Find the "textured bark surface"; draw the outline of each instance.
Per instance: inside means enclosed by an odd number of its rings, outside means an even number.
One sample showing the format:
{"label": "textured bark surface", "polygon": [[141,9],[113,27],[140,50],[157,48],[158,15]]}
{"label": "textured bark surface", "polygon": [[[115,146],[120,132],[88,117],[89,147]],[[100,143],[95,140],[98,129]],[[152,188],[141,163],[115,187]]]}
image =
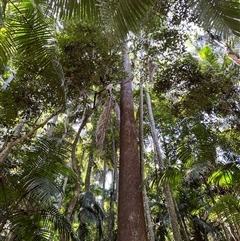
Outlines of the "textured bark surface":
{"label": "textured bark surface", "polygon": [[[121,83],[121,102],[120,106],[121,110],[120,133],[120,157],[119,180],[119,191],[118,214],[118,241],[146,241],[147,239],[142,194],[140,187],[141,183],[141,179],[140,160],[138,150],[136,126],[134,115],[134,109],[132,91],[132,84],[129,78]],[[125,68],[128,74],[130,73],[129,69],[130,67],[128,54],[126,52],[125,57]]]}

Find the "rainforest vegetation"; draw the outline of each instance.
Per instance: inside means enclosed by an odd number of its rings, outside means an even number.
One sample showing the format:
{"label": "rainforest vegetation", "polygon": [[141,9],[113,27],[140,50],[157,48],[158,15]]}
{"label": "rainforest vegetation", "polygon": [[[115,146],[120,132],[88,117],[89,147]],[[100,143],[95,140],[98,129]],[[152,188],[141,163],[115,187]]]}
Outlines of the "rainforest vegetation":
{"label": "rainforest vegetation", "polygon": [[240,0],[78,0],[0,0],[0,241],[159,241],[236,241],[240,240],[240,28]]}

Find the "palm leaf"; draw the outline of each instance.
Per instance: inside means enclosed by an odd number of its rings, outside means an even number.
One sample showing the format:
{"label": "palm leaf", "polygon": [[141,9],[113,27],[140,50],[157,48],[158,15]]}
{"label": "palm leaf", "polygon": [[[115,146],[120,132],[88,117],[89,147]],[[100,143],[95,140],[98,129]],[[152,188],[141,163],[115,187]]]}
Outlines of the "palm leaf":
{"label": "palm leaf", "polygon": [[216,204],[212,207],[211,211],[210,218],[217,218],[221,217],[221,220],[219,221],[223,221],[227,220],[227,222],[231,224],[236,222],[239,223],[240,221],[240,214],[239,216],[240,210],[240,204],[238,196],[234,194],[226,194],[218,200]]}
{"label": "palm leaf", "polygon": [[7,161],[1,164],[0,206],[0,210],[3,211],[3,223],[10,222],[8,227],[17,238],[24,241],[26,236],[30,240],[51,240],[51,235],[63,235],[68,240],[77,240],[72,231],[71,226],[66,219],[53,205],[61,193],[61,185],[64,176],[75,177],[71,169],[66,167],[64,160],[68,156],[69,148],[65,143],[55,138],[49,138],[47,137],[38,139],[21,149],[11,155]]}
{"label": "palm leaf", "polygon": [[4,181],[2,186],[0,186],[1,193],[0,198],[0,203],[7,205],[3,208],[10,207],[9,200],[13,203],[17,204],[24,200],[26,202],[30,202],[35,205],[40,203],[45,206],[49,206],[61,193],[61,187],[62,183],[61,180],[66,176],[71,178],[75,178],[73,171],[64,163],[64,159],[67,155],[68,150],[64,144],[60,145],[57,139],[49,138],[41,138],[35,142],[34,148],[30,151],[18,151],[18,156],[12,156],[13,158],[7,162],[1,164],[2,171],[1,172],[2,180]]}
{"label": "palm leaf", "polygon": [[17,50],[20,55],[24,58],[30,58],[38,63],[42,67],[46,66],[52,62],[55,55],[55,47],[53,43],[54,39],[52,34],[55,29],[53,22],[43,14],[41,9],[36,7],[31,1],[25,1],[20,4],[16,5],[10,5],[11,7],[10,13],[7,18],[5,24],[5,28],[8,36],[12,42],[12,44]]}
{"label": "palm leaf", "polygon": [[238,164],[231,162],[230,162],[226,164],[222,164],[209,176],[208,181],[209,183],[217,185],[221,187],[233,187],[238,188],[240,183],[239,184],[240,177],[239,168]]}
{"label": "palm leaf", "polygon": [[11,226],[11,231],[15,236],[19,240],[24,240],[22,241],[28,240],[32,241],[37,240],[51,240],[51,237],[55,237],[57,233],[66,240],[77,240],[79,239],[75,236],[70,223],[66,219],[54,206],[47,209],[43,209],[38,211],[34,210],[28,210],[28,212],[21,210],[12,213],[9,219]]}
{"label": "palm leaf", "polygon": [[223,0],[191,0],[189,5],[193,10],[193,12],[201,26],[206,30],[210,30],[215,29],[215,34],[222,35],[227,39],[227,36],[235,35],[240,37],[240,2],[237,0],[231,0],[227,1]]}
{"label": "palm leaf", "polygon": [[19,4],[14,4],[14,1],[11,1],[11,5],[9,2],[9,10],[5,22],[4,28],[0,29],[0,39],[4,39],[0,44],[0,55],[5,63],[11,56],[15,56],[14,59],[19,69],[17,76],[21,78],[21,70],[25,69],[24,77],[27,71],[28,76],[32,76],[33,79],[41,79],[41,82],[45,84],[45,89],[49,86],[54,89],[54,93],[57,93],[59,100],[64,102],[65,97],[64,92],[64,84],[63,86],[64,76],[63,71],[57,59],[56,42],[53,34],[56,29],[53,19],[49,18],[41,7],[33,3],[33,1],[27,0]]}

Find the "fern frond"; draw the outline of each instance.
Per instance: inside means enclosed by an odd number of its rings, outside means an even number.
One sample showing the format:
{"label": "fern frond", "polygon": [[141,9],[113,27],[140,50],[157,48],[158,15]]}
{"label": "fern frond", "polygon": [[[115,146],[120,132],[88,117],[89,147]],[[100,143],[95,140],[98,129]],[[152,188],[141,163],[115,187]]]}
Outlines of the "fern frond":
{"label": "fern frond", "polygon": [[100,116],[97,124],[96,137],[96,146],[101,150],[102,150],[104,141],[105,139],[106,132],[108,123],[110,116],[111,108],[112,104],[112,100],[111,95],[103,107],[103,110]]}

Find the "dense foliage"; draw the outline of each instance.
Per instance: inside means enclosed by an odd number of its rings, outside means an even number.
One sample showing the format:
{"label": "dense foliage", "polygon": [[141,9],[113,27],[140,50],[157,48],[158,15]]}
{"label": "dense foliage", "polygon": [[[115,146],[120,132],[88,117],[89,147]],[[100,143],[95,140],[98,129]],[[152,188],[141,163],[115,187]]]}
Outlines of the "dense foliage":
{"label": "dense foliage", "polygon": [[[56,1],[6,1],[0,1],[0,211],[0,241],[24,240],[117,240],[119,207],[119,161],[120,143],[119,137],[120,115],[119,104],[121,100],[120,89],[130,78],[133,86],[134,108],[137,132],[141,133],[141,125],[145,134],[138,140],[143,162],[141,173],[144,178],[137,190],[143,190],[147,232],[149,240],[176,240],[176,229],[180,232],[180,240],[189,241],[240,240],[239,194],[240,158],[239,53],[239,1],[135,1]],[[131,76],[127,76],[123,54],[127,42],[131,64]]]}

